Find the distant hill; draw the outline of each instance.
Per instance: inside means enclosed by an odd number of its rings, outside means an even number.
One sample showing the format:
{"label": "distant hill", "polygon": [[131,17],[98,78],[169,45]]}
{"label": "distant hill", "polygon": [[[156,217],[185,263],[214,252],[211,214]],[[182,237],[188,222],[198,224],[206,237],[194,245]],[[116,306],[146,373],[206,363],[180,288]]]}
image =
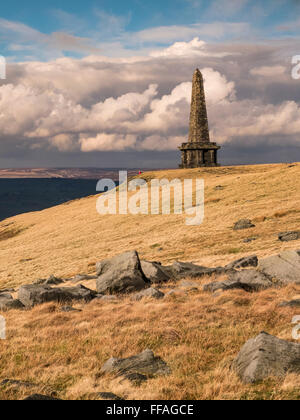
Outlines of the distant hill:
{"label": "distant hill", "polygon": [[[0,178],[44,178],[85,179],[99,179],[105,177],[113,179],[117,179],[119,169],[110,168],[106,169],[92,168],[18,168],[16,169],[10,168],[6,169],[0,169]],[[128,171],[129,175],[137,174],[138,170],[133,169]]]}

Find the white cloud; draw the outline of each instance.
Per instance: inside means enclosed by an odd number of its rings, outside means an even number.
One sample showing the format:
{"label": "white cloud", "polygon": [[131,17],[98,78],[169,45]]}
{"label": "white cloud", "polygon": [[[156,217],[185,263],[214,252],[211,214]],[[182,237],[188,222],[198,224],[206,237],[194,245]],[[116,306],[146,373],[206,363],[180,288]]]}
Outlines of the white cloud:
{"label": "white cloud", "polygon": [[[62,153],[74,152],[119,151],[133,150],[140,151],[157,150],[161,151],[174,150],[187,139],[188,122],[190,105],[192,72],[198,66],[203,72],[212,140],[223,144],[238,140],[241,146],[252,144],[264,144],[266,137],[273,145],[277,142],[296,145],[300,144],[300,99],[282,98],[282,94],[290,86],[290,92],[297,94],[293,80],[285,75],[285,69],[281,62],[269,61],[274,55],[273,50],[255,46],[224,46],[223,52],[228,49],[229,53],[221,58],[222,46],[211,46],[197,38],[190,41],[173,44],[161,54],[147,57],[115,58],[92,56],[79,60],[68,58],[59,59],[44,63],[40,61],[10,65],[8,80],[0,84],[0,149],[7,147],[8,140],[12,145],[42,150],[55,149]],[[249,71],[252,76],[264,76],[263,83],[258,84],[257,77],[249,78]],[[267,66],[262,66],[261,56],[266,56]],[[273,83],[278,88],[273,93]],[[206,52],[199,55],[193,51]],[[272,92],[268,97],[264,92]]]}

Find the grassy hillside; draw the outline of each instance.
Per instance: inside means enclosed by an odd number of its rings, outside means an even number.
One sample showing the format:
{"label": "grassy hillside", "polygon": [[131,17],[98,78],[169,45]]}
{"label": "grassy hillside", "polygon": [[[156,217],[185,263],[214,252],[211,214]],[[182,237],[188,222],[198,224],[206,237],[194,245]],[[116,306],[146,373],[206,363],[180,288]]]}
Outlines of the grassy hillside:
{"label": "grassy hillside", "polygon": [[[291,244],[282,244],[277,239],[276,234],[282,231],[300,228],[300,164],[292,165],[281,164],[203,169],[162,171],[142,174],[143,179],[160,178],[174,178],[187,179],[199,177],[205,179],[205,220],[201,226],[185,226],[185,215],[131,216],[100,216],[96,211],[96,197],[89,197],[39,212],[22,215],[6,220],[0,224],[0,286],[14,286],[34,281],[38,278],[48,277],[52,273],[58,276],[70,276],[83,272],[92,272],[96,261],[130,249],[137,249],[143,258],[167,263],[176,260],[200,262],[209,265],[221,264],[233,258],[257,252],[260,257],[286,248],[290,248]],[[244,217],[253,219],[257,227],[248,231],[233,232],[232,227],[235,221]],[[257,240],[249,244],[244,244],[243,240],[250,236],[258,236]],[[223,190],[216,191],[215,187],[220,185],[225,186]],[[300,243],[292,243],[296,248]]]}
{"label": "grassy hillside", "polygon": [[[277,289],[271,289],[253,294],[238,290],[231,290],[216,296],[202,291],[182,291],[161,301],[132,302],[126,297],[114,302],[93,301],[87,305],[74,305],[83,311],[79,313],[61,313],[59,304],[46,304],[27,311],[11,311],[5,314],[7,325],[7,340],[0,342],[0,379],[8,378],[34,382],[33,388],[19,387],[0,387],[0,399],[20,398],[33,392],[52,393],[61,398],[93,399],[95,393],[101,391],[114,392],[126,399],[300,399],[300,377],[290,374],[284,379],[269,379],[255,385],[243,385],[230,369],[230,365],[244,343],[263,330],[284,339],[291,340],[292,317],[299,314],[294,309],[277,307],[280,302],[300,295],[300,287],[295,285]],[[276,237],[279,232],[300,228],[300,164],[292,165],[270,165],[145,173],[143,177],[149,180],[154,177],[184,178],[201,177],[205,178],[205,222],[200,226],[189,227],[185,225],[185,216],[99,216],[95,210],[96,198],[90,197],[40,212],[18,216],[4,222],[0,225],[0,287],[21,285],[52,274],[68,277],[83,272],[94,272],[96,261],[130,249],[137,249],[142,258],[169,263],[175,260],[192,261],[213,266],[229,262],[239,257],[255,253],[259,256],[269,255],[284,249],[300,249],[300,241],[281,243]],[[149,347],[167,362],[172,370],[172,376],[153,379],[137,388],[128,382],[99,374],[101,366],[110,357],[127,357],[142,351]],[[244,231],[232,231],[233,222],[245,217],[254,220],[256,228]],[[257,241],[245,244],[243,239],[257,235]],[[211,279],[198,280],[199,286]],[[162,291],[167,291],[175,285],[169,284]],[[219,185],[225,186],[224,190],[214,190]],[[87,286],[95,286],[93,280]]]}

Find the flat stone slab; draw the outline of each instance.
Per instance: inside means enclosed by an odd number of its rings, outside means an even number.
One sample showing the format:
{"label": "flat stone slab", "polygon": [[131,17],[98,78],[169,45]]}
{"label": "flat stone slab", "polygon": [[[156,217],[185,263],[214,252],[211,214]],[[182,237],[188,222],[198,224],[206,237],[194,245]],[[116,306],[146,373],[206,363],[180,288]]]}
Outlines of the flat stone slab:
{"label": "flat stone slab", "polygon": [[251,220],[247,219],[242,219],[238,221],[234,224],[233,230],[241,230],[248,229],[256,227],[255,226],[252,222]]}
{"label": "flat stone slab", "polygon": [[131,300],[135,301],[139,301],[143,299],[144,298],[150,298],[158,300],[164,298],[165,295],[162,292],[155,288],[148,288],[138,293],[133,295],[131,298]]}
{"label": "flat stone slab", "polygon": [[288,373],[300,373],[300,344],[297,344],[282,340],[263,332],[255,338],[249,340],[242,348],[239,354],[233,363],[233,368],[244,383],[254,383],[270,377],[283,377]]}
{"label": "flat stone slab", "polygon": [[207,284],[203,286],[203,290],[206,291],[214,292],[222,290],[223,291],[234,289],[242,289],[248,292],[254,292],[272,287],[275,285],[263,274],[255,270],[243,270],[241,271],[233,271],[229,273],[228,280],[221,282],[215,282]]}
{"label": "flat stone slab", "polygon": [[289,232],[283,232],[278,235],[278,239],[283,242],[295,241],[296,240],[300,239],[300,231],[291,231]]}
{"label": "flat stone slab", "polygon": [[214,274],[223,274],[225,271],[225,269],[221,267],[211,268],[206,267],[193,264],[194,263],[175,261],[171,267],[170,267],[173,273],[173,276],[175,280],[179,280],[184,278],[187,277],[196,278],[200,278],[204,276],[210,276]]}
{"label": "flat stone slab", "polygon": [[147,278],[142,270],[140,260],[137,251],[130,251],[109,259],[99,262],[96,266],[98,278],[96,284],[98,293],[109,294],[125,294],[140,291],[150,286],[151,282]]}
{"label": "flat stone slab", "polygon": [[300,283],[300,257],[297,251],[285,251],[277,255],[273,256],[260,260],[258,270],[270,278],[278,281],[283,284],[296,283]]}
{"label": "flat stone slab", "polygon": [[25,285],[20,288],[18,293],[18,297],[24,306],[29,307],[49,302],[61,302],[82,301],[89,302],[96,296],[95,292],[81,285],[75,287],[53,288],[49,286],[43,285]]}
{"label": "flat stone slab", "polygon": [[105,363],[101,369],[101,373],[111,373],[117,376],[125,376],[129,374],[137,374],[146,376],[148,378],[165,375],[169,375],[171,371],[168,365],[159,357],[154,356],[154,353],[148,349],[143,352],[137,355],[127,358],[123,359],[111,358]]}

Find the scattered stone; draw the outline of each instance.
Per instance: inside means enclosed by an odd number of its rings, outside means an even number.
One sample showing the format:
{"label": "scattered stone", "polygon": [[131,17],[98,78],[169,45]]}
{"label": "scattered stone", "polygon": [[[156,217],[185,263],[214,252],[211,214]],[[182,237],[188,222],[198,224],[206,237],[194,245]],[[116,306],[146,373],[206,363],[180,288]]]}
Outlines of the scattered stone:
{"label": "scattered stone", "polygon": [[235,224],[233,229],[236,230],[241,230],[245,229],[254,228],[255,226],[252,222],[251,220],[247,219],[242,219],[238,221]]}
{"label": "scattered stone", "polygon": [[74,308],[70,306],[65,306],[61,307],[60,311],[63,312],[67,313],[72,312],[82,312],[81,310]]}
{"label": "scattered stone", "polygon": [[257,240],[259,238],[255,237],[251,237],[253,238],[248,238],[244,239],[243,243],[250,243]]}
{"label": "scattered stone", "polygon": [[295,241],[296,240],[300,239],[300,231],[291,231],[289,232],[283,232],[278,235],[278,239],[283,242]]}
{"label": "scattered stone", "polygon": [[259,262],[258,270],[260,271],[268,277],[273,280],[283,284],[296,283],[300,283],[300,258],[299,254],[295,251],[284,251],[278,255],[272,256],[264,259]]}
{"label": "scattered stone", "polygon": [[101,399],[101,400],[116,401],[124,401],[124,399],[120,397],[113,393],[109,392],[100,392],[96,394],[95,393],[95,397]]}
{"label": "scattered stone", "polygon": [[245,383],[254,383],[269,377],[284,377],[288,372],[295,373],[300,373],[300,344],[291,343],[277,338],[266,333],[264,331],[255,338],[250,340],[244,345],[239,354],[233,363],[233,367],[242,381]]}
{"label": "scattered stone", "polygon": [[245,257],[237,260],[229,264],[225,267],[226,270],[239,269],[250,267],[257,267],[258,265],[258,259],[256,255],[252,255],[252,256]]}
{"label": "scattered stone", "polygon": [[96,282],[98,293],[106,294],[131,293],[137,291],[143,290],[151,284],[150,280],[148,280],[142,270],[140,260],[137,251],[133,251],[131,252],[127,252],[110,259],[105,260],[97,264],[97,275],[99,276]]}
{"label": "scattered stone", "polygon": [[160,299],[164,298],[165,295],[162,292],[155,288],[148,288],[132,296],[131,300],[135,301],[139,301],[143,299],[144,298]]}
{"label": "scattered stone", "polygon": [[187,277],[196,278],[200,278],[207,275],[219,274],[223,274],[225,272],[224,268],[220,267],[214,268],[210,268],[196,265],[192,263],[188,263],[175,261],[171,267],[171,269],[173,273],[173,277],[177,280]]}
{"label": "scattered stone", "polygon": [[19,290],[18,297],[24,306],[29,307],[48,302],[60,302],[81,301],[89,302],[91,300],[96,296],[95,292],[81,285],[74,287],[66,288],[68,287],[60,288],[51,288],[50,286],[42,285],[23,285]]}
{"label": "scattered stone", "polygon": [[167,282],[170,280],[170,276],[166,269],[163,268],[161,264],[155,262],[141,261],[141,266],[142,270],[147,278],[151,281],[152,284],[159,284]]}
{"label": "scattered stone", "polygon": [[5,311],[13,309],[22,309],[25,307],[24,306],[19,300],[15,299],[13,299],[12,295],[8,293],[4,293],[0,294],[0,309],[1,311]]}
{"label": "scattered stone", "polygon": [[17,380],[9,379],[5,379],[0,382],[0,386],[3,387],[14,387],[18,388],[22,387],[27,388],[32,388],[36,386],[37,385],[28,382]]}
{"label": "scattered stone", "polygon": [[229,279],[234,282],[239,282],[242,289],[249,292],[253,292],[262,290],[270,288],[274,286],[271,280],[263,274],[258,271],[254,270],[241,270],[243,271],[238,271],[230,273]]}
{"label": "scattered stone", "polygon": [[203,291],[210,292],[214,293],[218,291],[225,291],[233,289],[242,289],[242,287],[239,281],[237,280],[225,280],[227,281],[219,282],[214,282],[207,284],[203,286]]}
{"label": "scattered stone", "polygon": [[273,283],[265,276],[261,273],[255,270],[243,270],[241,271],[233,271],[229,274],[228,279],[222,282],[215,282],[207,284],[203,286],[203,290],[211,292],[223,291],[235,289],[242,289],[248,292],[253,292],[269,288],[273,286]]}
{"label": "scattered stone", "polygon": [[292,307],[290,308],[300,307],[300,299],[296,299],[294,300],[283,302],[278,306],[280,307]]}
{"label": "scattered stone", "polygon": [[39,394],[34,394],[25,398],[24,401],[60,401],[62,400],[53,397]]}
{"label": "scattered stone", "polygon": [[112,358],[107,361],[103,366],[101,370],[102,373],[111,373],[123,377],[129,374],[138,374],[143,375],[149,378],[156,376],[169,375],[171,371],[167,364],[159,357],[155,357],[153,352],[148,349],[138,355],[123,359]]}

